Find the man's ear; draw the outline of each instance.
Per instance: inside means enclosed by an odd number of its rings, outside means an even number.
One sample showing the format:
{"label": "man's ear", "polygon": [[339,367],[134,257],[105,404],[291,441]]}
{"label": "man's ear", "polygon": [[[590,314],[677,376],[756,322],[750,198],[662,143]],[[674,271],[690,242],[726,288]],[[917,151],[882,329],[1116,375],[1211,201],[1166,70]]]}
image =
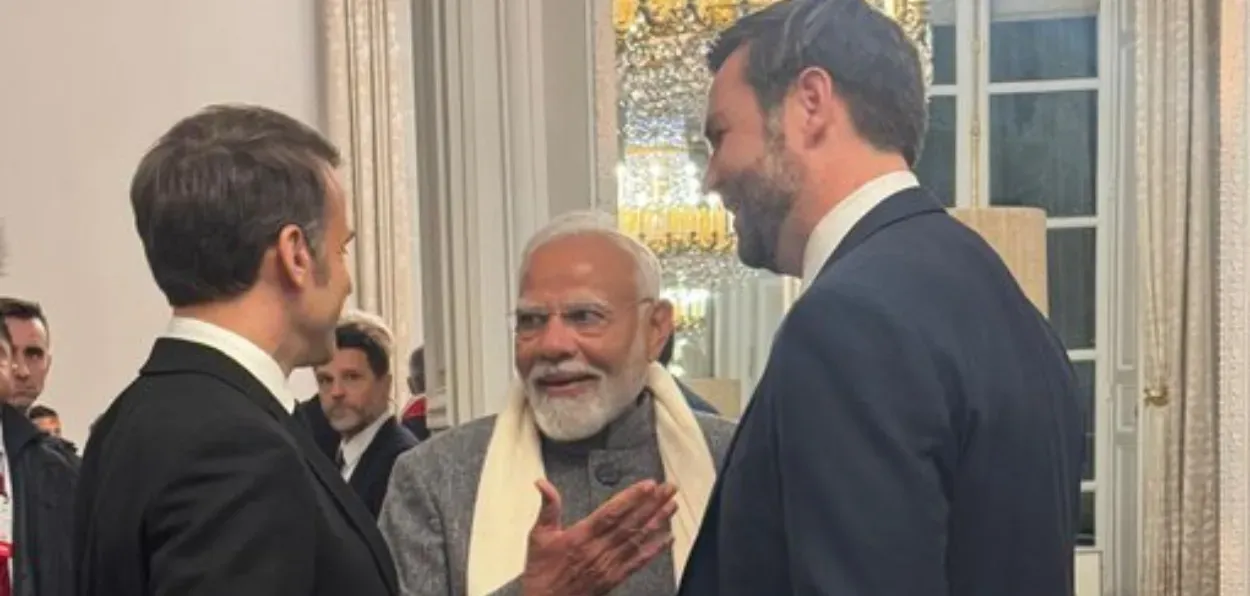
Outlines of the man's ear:
{"label": "man's ear", "polygon": [[650,311],[650,315],[648,320],[649,334],[647,346],[649,361],[657,361],[669,337],[674,331],[673,307],[670,301],[658,299]]}
{"label": "man's ear", "polygon": [[299,225],[289,224],[280,229],[275,249],[277,274],[284,284],[294,288],[303,288],[313,285],[316,263],[311,253],[307,236]]}

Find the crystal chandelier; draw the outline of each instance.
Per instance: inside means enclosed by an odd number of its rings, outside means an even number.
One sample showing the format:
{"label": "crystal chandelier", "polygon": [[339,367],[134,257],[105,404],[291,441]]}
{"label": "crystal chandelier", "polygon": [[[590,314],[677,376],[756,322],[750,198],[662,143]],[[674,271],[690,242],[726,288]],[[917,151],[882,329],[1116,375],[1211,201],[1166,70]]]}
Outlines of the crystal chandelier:
{"label": "crystal chandelier", "polygon": [[706,66],[706,51],[717,34],[744,15],[776,0],[616,0],[614,7],[619,93],[621,162],[617,168],[617,216],[621,230],[639,239],[655,252],[663,263],[665,296],[674,303],[678,331],[697,332],[703,327],[711,289],[733,284],[754,274],[738,263],[731,217],[718,198],[703,192],[701,181],[708,151],[702,137],[702,123],[711,75]]}
{"label": "crystal chandelier", "polygon": [[[716,36],[740,17],[772,4],[778,0],[614,0],[613,12],[616,47],[621,162],[617,167],[617,216],[620,229],[648,245],[662,261],[666,295],[675,302],[679,331],[697,332],[703,329],[712,290],[735,285],[755,274],[738,262],[732,219],[716,195],[703,193],[701,181],[709,153],[701,132],[711,74],[706,65],[706,51]],[[928,0],[868,0],[870,4],[898,20],[921,51],[928,82],[929,74]]]}

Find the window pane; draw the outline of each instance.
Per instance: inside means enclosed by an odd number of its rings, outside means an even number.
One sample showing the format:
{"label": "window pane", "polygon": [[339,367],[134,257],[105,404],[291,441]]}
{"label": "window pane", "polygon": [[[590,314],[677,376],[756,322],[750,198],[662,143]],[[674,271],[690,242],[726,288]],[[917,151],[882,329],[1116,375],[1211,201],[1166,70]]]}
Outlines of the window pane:
{"label": "window pane", "polygon": [[1077,543],[1078,546],[1095,546],[1095,506],[1096,496],[1093,491],[1089,491],[1081,493],[1080,508],[1080,521],[1078,530]]}
{"label": "window pane", "polygon": [[931,28],[931,36],[933,83],[939,85],[950,85],[956,83],[956,45],[955,25],[936,25]]}
{"label": "window pane", "polygon": [[1049,300],[1050,321],[1068,349],[1089,349],[1095,346],[1095,306],[1096,232],[1093,228],[1049,229],[1047,241]]}
{"label": "window pane", "polygon": [[1085,415],[1085,426],[1086,450],[1083,467],[1082,480],[1094,480],[1095,459],[1095,420],[1094,416],[1095,400],[1095,363],[1090,361],[1073,362]]}
{"label": "window pane", "polygon": [[931,98],[929,108],[929,124],[924,146],[919,160],[914,169],[922,184],[936,195],[946,207],[952,207],[955,190],[956,160],[956,98],[951,96],[940,96]]}
{"label": "window pane", "polygon": [[989,141],[991,202],[996,205],[1022,205],[1044,208],[1049,217],[1095,215],[1097,143],[1097,93],[1093,91],[1060,92],[993,95],[990,100],[990,137]]}
{"label": "window pane", "polygon": [[[995,14],[991,23],[989,60],[990,82],[1007,82],[1083,78],[1098,77],[1098,21],[1096,15],[1073,18],[1012,20],[1014,15]],[[1043,4],[1037,0],[1033,0],[1032,4]]]}

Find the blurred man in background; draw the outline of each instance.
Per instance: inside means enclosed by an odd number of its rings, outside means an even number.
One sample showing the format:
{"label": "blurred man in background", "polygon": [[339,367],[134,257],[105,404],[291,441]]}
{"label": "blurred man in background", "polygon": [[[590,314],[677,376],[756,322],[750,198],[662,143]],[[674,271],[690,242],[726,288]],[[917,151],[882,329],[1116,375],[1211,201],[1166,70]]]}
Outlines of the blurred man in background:
{"label": "blurred man in background", "polygon": [[417,445],[418,439],[397,423],[391,412],[393,383],[390,368],[393,345],[393,334],[380,318],[370,314],[356,312],[345,315],[336,330],[336,350],[331,361],[314,369],[319,391],[319,402],[329,426],[341,437],[333,459],[343,478],[361,498],[370,512],[376,517],[381,507],[395,460],[400,454]]}
{"label": "blurred man in background", "polygon": [[9,402],[23,414],[39,399],[43,392],[52,361],[48,320],[43,310],[37,302],[11,297],[0,297],[0,314],[13,340],[14,390]]}
{"label": "blurred man in background", "polygon": [[65,452],[58,440],[42,432],[10,402],[15,392],[13,349],[7,325],[0,326],[0,468],[0,596],[74,596],[73,533],[74,496],[78,477],[78,460]]}
{"label": "blurred man in background", "polygon": [[41,431],[53,437],[62,438],[62,428],[58,413],[50,407],[39,405],[35,405],[30,408],[28,412],[28,417],[36,426]]}
{"label": "blurred man in background", "polygon": [[428,399],[426,393],[426,370],[423,347],[418,347],[412,351],[409,357],[409,376],[407,381],[410,397],[401,415],[401,421],[404,427],[420,440],[425,441],[431,434],[428,425]]}

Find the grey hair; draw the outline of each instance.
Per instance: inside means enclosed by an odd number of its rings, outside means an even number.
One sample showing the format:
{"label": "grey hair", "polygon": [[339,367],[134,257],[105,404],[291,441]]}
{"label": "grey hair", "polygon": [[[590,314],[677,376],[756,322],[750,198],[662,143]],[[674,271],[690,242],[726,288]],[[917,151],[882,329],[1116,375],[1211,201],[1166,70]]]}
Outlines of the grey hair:
{"label": "grey hair", "polygon": [[524,278],[528,270],[533,253],[540,248],[556,240],[572,236],[595,235],[607,238],[629,253],[635,262],[639,298],[644,299],[659,299],[662,269],[659,260],[651,250],[639,241],[619,230],[612,215],[601,211],[589,210],[579,210],[557,216],[533,235],[527,243],[523,251],[520,278]]}
{"label": "grey hair", "polygon": [[393,333],[382,317],[374,313],[357,309],[347,309],[341,314],[338,327],[350,326],[355,327],[370,336],[384,348],[389,356],[395,343]]}

